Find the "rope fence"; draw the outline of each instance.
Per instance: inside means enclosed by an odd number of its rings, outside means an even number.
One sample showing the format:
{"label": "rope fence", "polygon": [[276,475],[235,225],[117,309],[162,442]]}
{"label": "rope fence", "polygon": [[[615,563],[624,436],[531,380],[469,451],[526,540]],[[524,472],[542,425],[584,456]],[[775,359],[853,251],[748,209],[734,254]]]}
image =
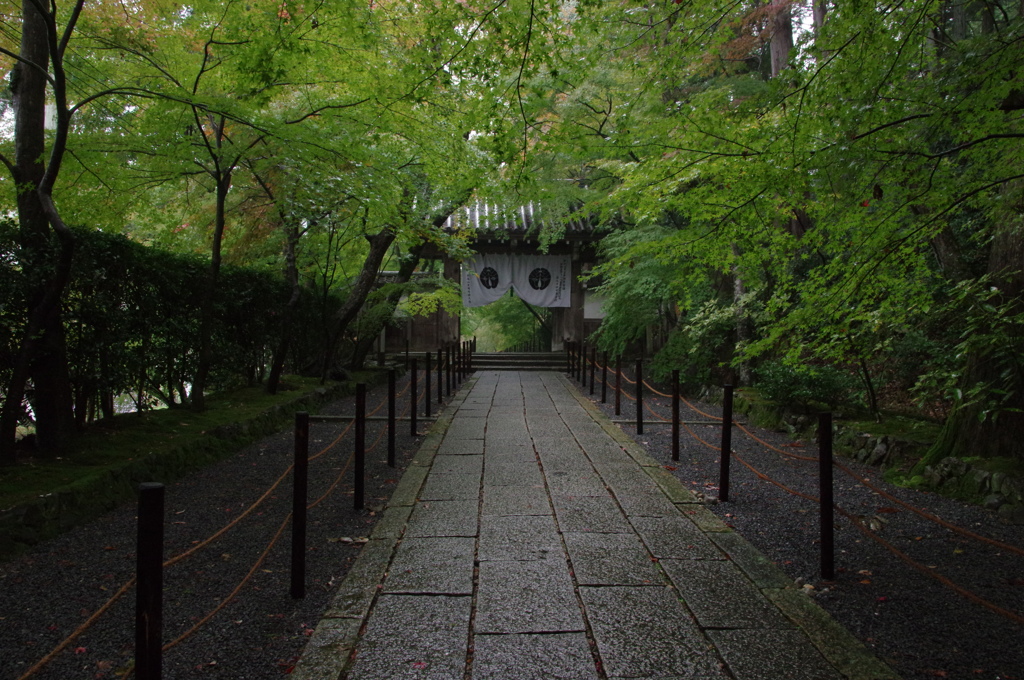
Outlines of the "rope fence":
{"label": "rope fence", "polygon": [[[194,624],[173,640],[163,644],[160,649],[165,652],[179,645],[198,632],[236,597],[258,572],[292,520],[294,513],[288,512],[250,568],[233,589],[211,609],[196,620]],[[208,547],[252,515],[279,489],[281,485],[296,470],[294,461],[286,467],[257,498],[235,517],[208,536],[197,541],[187,549],[160,562],[160,570],[173,567]],[[139,577],[133,576],[125,581],[113,594],[65,638],[19,676],[19,680],[27,680],[35,675],[104,617],[116,603],[137,585]],[[336,491],[350,470],[355,456],[353,452],[323,493],[314,501],[305,505],[306,509],[313,509],[320,505]],[[325,456],[347,438],[356,424],[354,418],[341,416],[349,421],[339,434],[313,455],[308,457],[308,462],[313,462]],[[426,390],[416,392],[415,399],[410,398],[398,418],[404,418],[412,410],[412,404],[418,405],[425,399],[429,400]],[[365,452],[370,453],[378,448],[389,428],[385,426],[380,428],[373,443]],[[399,392],[389,392],[389,398],[402,397],[410,391],[414,382],[411,375]],[[370,419],[389,403],[386,397],[365,416]],[[128,677],[137,671],[132,663],[124,672],[123,677]]]}

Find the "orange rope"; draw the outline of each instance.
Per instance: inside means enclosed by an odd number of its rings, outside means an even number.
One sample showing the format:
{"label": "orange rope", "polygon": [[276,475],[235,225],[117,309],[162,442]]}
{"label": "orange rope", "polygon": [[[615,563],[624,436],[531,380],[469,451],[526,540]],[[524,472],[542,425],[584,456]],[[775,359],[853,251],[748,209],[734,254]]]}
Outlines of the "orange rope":
{"label": "orange rope", "polygon": [[217,613],[230,603],[252,577],[265,560],[270,551],[279,539],[291,520],[293,514],[289,512],[274,536],[268,544],[266,548],[247,574],[225,599],[220,602],[217,606],[201,619],[191,628],[180,636],[162,647],[163,651],[167,651],[192,635],[205,624]]}
{"label": "orange rope", "polygon": [[883,489],[871,483],[868,479],[861,477],[844,465],[834,461],[834,465],[855,479],[868,488],[889,500],[926,519],[963,536],[986,543],[1000,549],[1020,555],[1024,555],[1024,549],[978,534],[968,529],[962,528],[926,511],[911,505],[894,496]]}
{"label": "orange rope", "polygon": [[[913,559],[861,523],[850,513],[835,504],[835,509],[854,524],[856,528],[910,566],[922,573],[936,580],[943,585],[965,598],[990,610],[995,613],[1019,624],[1024,624],[1024,617],[1017,613],[999,606],[975,594],[944,576]],[[747,467],[758,477],[792,494],[819,504],[820,499],[790,488],[762,473],[737,455],[733,454],[734,458]]]}
{"label": "orange rope", "polygon": [[120,587],[118,591],[112,596],[83,623],[64,640],[23,674],[18,680],[25,680],[41,669],[51,661],[73,641],[86,630],[121,597],[135,584],[136,580],[133,576]]}
{"label": "orange rope", "polygon": [[721,452],[721,447],[713,445],[699,437],[692,431],[688,425],[682,424],[691,437],[703,445],[713,450]]}
{"label": "orange rope", "polygon": [[[18,680],[23,680],[29,677],[45,666],[73,641],[92,626],[99,617],[103,614],[135,584],[135,577],[132,577],[72,633],[22,675]],[[266,491],[244,511],[213,534],[184,552],[166,560],[163,564],[164,568],[170,567],[194,554],[214,541],[236,525],[250,514],[272,494],[292,470],[294,466],[291,463]],[[351,421],[339,436],[308,460],[312,461],[324,455],[345,437],[352,426]],[[377,412],[385,403],[383,400],[373,412]],[[314,503],[314,505],[326,498],[326,494]],[[400,393],[404,394],[408,389],[411,382]],[[337,482],[331,488],[332,492]]]}
{"label": "orange rope", "polygon": [[337,476],[334,481],[323,495],[313,502],[307,505],[307,509],[312,509],[330,496],[346,474],[353,460],[355,454],[353,450],[341,471]]}
{"label": "orange rope", "polygon": [[[978,534],[970,530],[951,523],[935,515],[908,503],[891,494],[882,488],[875,485],[846,466],[839,462],[833,461],[834,465],[861,484],[890,501],[901,506],[919,516],[958,534],[993,546],[1000,549],[1024,556],[1024,549]],[[737,423],[737,427],[751,438],[769,449],[787,457],[798,460],[813,462],[818,461],[817,457],[802,456],[776,447],[759,438],[741,425]]]}
{"label": "orange rope", "polygon": [[680,397],[682,402],[689,408],[695,412],[710,419],[718,421],[723,421],[722,417],[712,415],[701,410],[697,408],[690,402],[684,398]]}
{"label": "orange rope", "polygon": [[644,379],[643,383],[650,391],[662,397],[668,398],[672,398],[672,394],[666,394],[657,390],[652,386]]}
{"label": "orange rope", "polygon": [[645,409],[658,419],[664,422],[672,422],[672,418],[667,418],[661,415],[657,412],[650,406],[648,402],[645,402],[644,405]]}

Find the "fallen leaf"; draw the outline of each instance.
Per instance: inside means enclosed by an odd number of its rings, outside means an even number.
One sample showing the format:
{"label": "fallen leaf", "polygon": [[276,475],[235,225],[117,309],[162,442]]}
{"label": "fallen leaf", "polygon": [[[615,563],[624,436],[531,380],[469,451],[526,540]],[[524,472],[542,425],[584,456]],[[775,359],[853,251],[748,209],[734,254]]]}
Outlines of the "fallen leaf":
{"label": "fallen leaf", "polygon": [[80,646],[75,648],[74,652],[76,655],[85,653],[87,652],[87,648],[82,646]]}
{"label": "fallen leaf", "polygon": [[417,661],[412,664],[413,669],[423,669],[427,668],[428,664],[425,662],[421,661]]}

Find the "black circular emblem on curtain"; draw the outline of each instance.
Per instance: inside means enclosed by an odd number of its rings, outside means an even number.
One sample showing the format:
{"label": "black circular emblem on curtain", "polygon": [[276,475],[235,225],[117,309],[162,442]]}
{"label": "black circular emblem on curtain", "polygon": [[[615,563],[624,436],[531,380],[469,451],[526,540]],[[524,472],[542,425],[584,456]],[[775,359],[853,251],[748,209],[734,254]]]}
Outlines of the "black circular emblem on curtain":
{"label": "black circular emblem on curtain", "polygon": [[499,282],[499,277],[497,271],[491,267],[485,267],[480,273],[479,278],[482,285],[488,289],[493,289],[497,287]]}
{"label": "black circular emblem on curtain", "polygon": [[551,282],[551,274],[546,268],[535,268],[529,275],[528,280],[531,287],[535,290],[543,290],[547,288]]}

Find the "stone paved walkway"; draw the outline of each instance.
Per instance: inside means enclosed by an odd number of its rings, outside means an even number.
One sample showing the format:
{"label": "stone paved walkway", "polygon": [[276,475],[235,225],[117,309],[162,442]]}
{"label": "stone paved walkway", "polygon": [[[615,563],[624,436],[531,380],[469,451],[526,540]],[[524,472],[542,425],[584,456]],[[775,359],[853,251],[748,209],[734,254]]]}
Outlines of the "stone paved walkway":
{"label": "stone paved walkway", "polygon": [[304,679],[384,680],[401,678],[438,680],[645,679],[879,679],[896,677],[769,562],[702,505],[669,473],[659,466],[583,398],[564,376],[555,373],[478,372],[464,387],[432,429],[328,612],[317,628],[292,677]]}

